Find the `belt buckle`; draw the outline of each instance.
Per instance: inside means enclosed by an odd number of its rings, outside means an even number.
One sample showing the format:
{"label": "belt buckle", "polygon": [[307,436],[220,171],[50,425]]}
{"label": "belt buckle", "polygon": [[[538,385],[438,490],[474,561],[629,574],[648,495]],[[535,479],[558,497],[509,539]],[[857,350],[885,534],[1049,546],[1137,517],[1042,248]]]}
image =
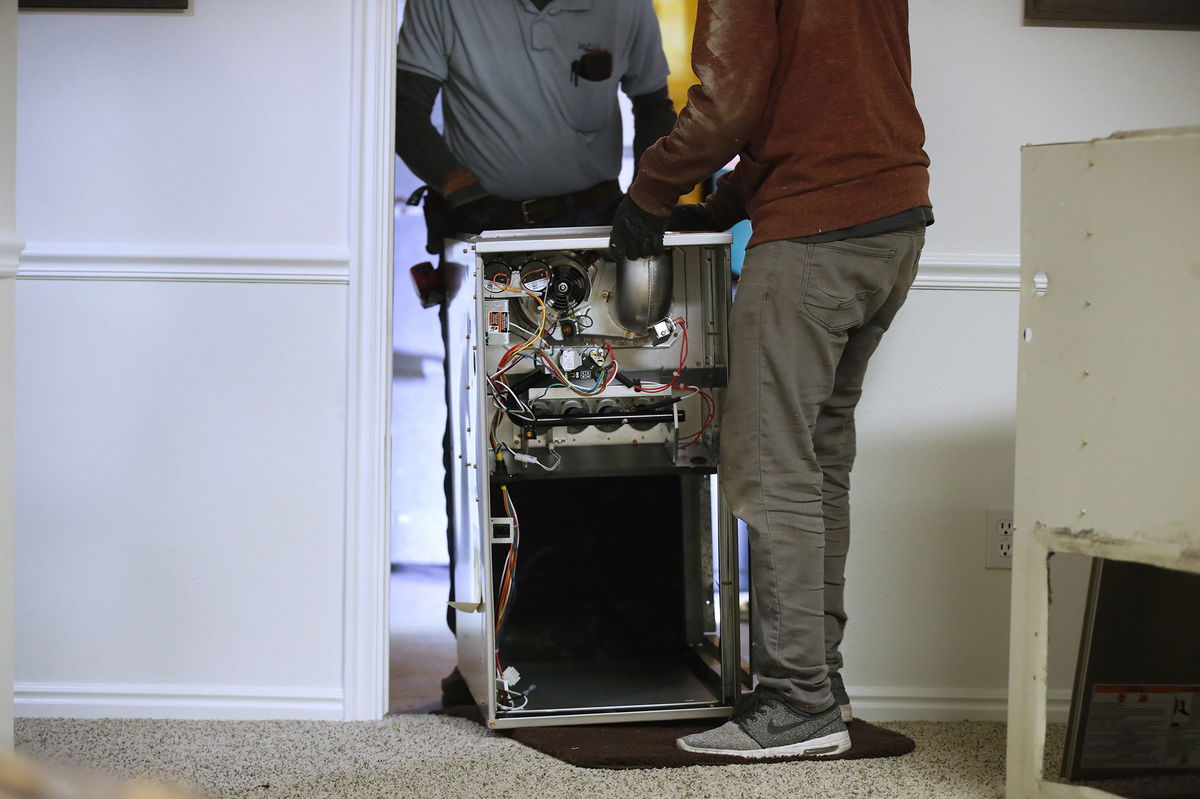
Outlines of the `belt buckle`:
{"label": "belt buckle", "polygon": [[521,215],[524,223],[530,225],[537,224],[538,220],[530,217],[530,206],[540,201],[540,199],[536,198],[534,199],[525,200],[520,202]]}

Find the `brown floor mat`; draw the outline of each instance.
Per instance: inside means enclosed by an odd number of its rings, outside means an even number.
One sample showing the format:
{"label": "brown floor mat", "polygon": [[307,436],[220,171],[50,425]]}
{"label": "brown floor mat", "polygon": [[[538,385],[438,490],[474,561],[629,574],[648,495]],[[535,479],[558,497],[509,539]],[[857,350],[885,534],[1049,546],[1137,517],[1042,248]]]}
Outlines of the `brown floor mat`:
{"label": "brown floor mat", "polygon": [[[687,722],[634,723],[518,728],[499,732],[531,748],[575,766],[602,769],[631,769],[784,762],[798,760],[829,760],[892,757],[908,754],[915,749],[915,742],[905,735],[855,719],[848,726],[853,747],[845,753],[830,758],[787,757],[752,760],[734,757],[703,755],[678,750],[675,743],[676,738],[714,727],[720,720],[709,719]],[[436,713],[482,722],[476,705],[439,709]]]}

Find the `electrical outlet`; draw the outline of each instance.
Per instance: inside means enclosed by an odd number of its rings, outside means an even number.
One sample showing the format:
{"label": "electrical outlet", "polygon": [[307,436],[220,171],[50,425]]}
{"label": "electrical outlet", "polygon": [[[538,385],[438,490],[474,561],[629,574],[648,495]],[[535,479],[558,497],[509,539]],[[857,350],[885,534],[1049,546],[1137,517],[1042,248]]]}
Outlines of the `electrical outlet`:
{"label": "electrical outlet", "polygon": [[1014,533],[1013,514],[1011,509],[988,508],[986,513],[987,525],[985,532],[985,544],[986,548],[985,565],[986,569],[1012,569],[1012,564]]}

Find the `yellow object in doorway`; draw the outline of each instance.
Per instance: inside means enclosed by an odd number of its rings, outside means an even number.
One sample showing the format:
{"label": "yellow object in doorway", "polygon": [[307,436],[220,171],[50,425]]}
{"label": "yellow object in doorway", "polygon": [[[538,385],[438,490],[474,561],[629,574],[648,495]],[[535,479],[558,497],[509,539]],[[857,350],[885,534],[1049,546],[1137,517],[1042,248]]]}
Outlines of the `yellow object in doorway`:
{"label": "yellow object in doorway", "polygon": [[[663,46],[669,65],[668,90],[677,111],[686,104],[688,89],[698,81],[691,67],[691,51],[697,8],[697,0],[654,0],[654,6],[660,25]],[[680,198],[681,203],[700,202],[700,189],[694,189],[691,193]]]}

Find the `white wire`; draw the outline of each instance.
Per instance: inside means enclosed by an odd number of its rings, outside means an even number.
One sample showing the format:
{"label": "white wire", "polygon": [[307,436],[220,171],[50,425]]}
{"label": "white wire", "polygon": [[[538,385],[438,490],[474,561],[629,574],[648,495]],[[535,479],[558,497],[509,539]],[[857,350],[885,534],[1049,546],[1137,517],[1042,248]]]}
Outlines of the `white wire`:
{"label": "white wire", "polygon": [[[519,544],[520,525],[515,502],[510,492],[506,488],[503,492],[507,509],[513,520],[513,541],[510,545],[510,558],[513,551]],[[519,706],[513,705],[506,705],[500,702],[497,695],[497,706],[507,710],[519,710],[525,707],[528,702],[528,697],[509,688],[507,681],[502,678],[502,673],[496,675],[496,682],[500,684],[502,690],[498,692],[512,696],[522,696],[523,702]],[[512,576],[513,585],[515,585],[516,576],[515,569]],[[497,647],[495,654],[497,661],[499,661],[499,651]],[[512,451],[506,443],[503,447]],[[509,597],[511,598],[511,587]]]}
{"label": "white wire", "polygon": [[528,704],[529,698],[524,694],[508,688],[506,683],[498,677],[497,681],[502,685],[504,693],[511,697],[515,696],[520,697],[524,701],[519,705],[508,705],[501,702],[497,698],[497,707],[506,710],[514,711],[523,709]]}
{"label": "white wire", "polygon": [[510,316],[509,324],[510,328],[514,328],[521,332],[525,333],[527,335],[532,339],[536,334],[532,331],[531,331],[512,321]]}
{"label": "white wire", "polygon": [[548,472],[554,471],[561,465],[562,457],[557,451],[551,449],[551,454],[555,455],[555,461],[549,465],[543,463],[535,456],[518,453],[514,450],[506,443],[502,443],[501,447],[507,450],[517,462],[531,463],[539,467]]}
{"label": "white wire", "polygon": [[511,413],[514,411],[509,406],[501,401],[499,389],[501,389],[506,392],[517,402],[519,411],[532,419],[535,415],[531,407],[521,399],[521,398],[511,387],[499,380],[488,379],[493,389],[493,403],[496,408]]}

